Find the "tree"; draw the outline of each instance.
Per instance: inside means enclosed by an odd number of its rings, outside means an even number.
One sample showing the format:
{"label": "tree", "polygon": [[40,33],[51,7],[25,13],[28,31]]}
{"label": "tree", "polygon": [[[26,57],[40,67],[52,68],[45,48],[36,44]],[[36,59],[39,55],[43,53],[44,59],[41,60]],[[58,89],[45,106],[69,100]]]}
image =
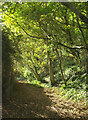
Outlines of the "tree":
{"label": "tree", "polygon": [[3,94],[2,98],[3,96],[3,101],[7,100],[10,96],[12,92],[12,91],[15,81],[13,67],[13,58],[14,60],[13,56],[15,51],[14,50],[11,45],[12,44],[9,38],[9,35],[7,35],[11,33],[10,32],[8,28],[6,27],[4,27],[2,31],[2,86]]}
{"label": "tree", "polygon": [[[53,3],[49,2],[47,3],[39,2],[35,4],[36,3],[30,3],[28,2],[20,4],[21,3],[12,3],[8,2],[10,3],[4,3],[3,6],[3,20],[4,18],[6,24],[11,30],[21,34],[23,36],[18,46],[20,49],[22,53],[23,63],[27,65],[28,64],[30,68],[38,80],[42,79],[41,76],[44,66],[47,62],[45,61],[49,61],[49,68],[50,78],[52,85],[54,82],[54,77],[53,58],[56,56],[53,50],[55,49],[57,54],[57,58],[59,59],[59,63],[58,63],[60,67],[62,78],[66,85],[65,79],[63,74],[62,65],[63,64],[60,58],[58,51],[60,49],[63,57],[66,54],[64,53],[68,54],[69,57],[73,57],[76,62],[79,63],[80,59],[80,57],[85,50],[87,50],[87,40],[85,36],[85,31],[86,31],[85,27],[87,27],[87,19],[86,14],[87,16],[87,10],[82,7],[87,5],[84,3],[77,3],[79,4],[73,3]],[[47,56],[46,58],[47,54],[48,52],[48,58]]]}

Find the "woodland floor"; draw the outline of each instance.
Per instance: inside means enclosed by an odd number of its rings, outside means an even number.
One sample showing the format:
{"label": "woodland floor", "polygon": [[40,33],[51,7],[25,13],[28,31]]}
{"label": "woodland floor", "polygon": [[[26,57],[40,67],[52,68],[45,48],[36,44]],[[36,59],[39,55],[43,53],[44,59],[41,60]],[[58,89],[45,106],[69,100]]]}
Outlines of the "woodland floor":
{"label": "woodland floor", "polygon": [[82,106],[84,105],[80,104],[74,104],[73,102],[67,101],[64,99],[60,99],[62,98],[58,95],[60,94],[56,94],[56,91],[52,89],[46,88],[41,88],[34,86],[30,84],[26,84],[21,82],[18,82],[14,88],[13,94],[8,102],[3,103],[3,110],[2,114],[3,118],[36,118],[51,118],[59,120],[74,120],[72,119],[79,120],[77,119],[84,120],[88,120],[87,116],[86,115],[86,109],[88,109]]}

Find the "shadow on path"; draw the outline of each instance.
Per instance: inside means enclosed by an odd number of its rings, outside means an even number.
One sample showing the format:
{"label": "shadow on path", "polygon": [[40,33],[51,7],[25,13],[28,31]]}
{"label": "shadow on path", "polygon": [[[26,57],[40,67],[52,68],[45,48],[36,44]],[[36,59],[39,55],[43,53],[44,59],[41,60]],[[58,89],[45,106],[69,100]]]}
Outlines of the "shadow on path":
{"label": "shadow on path", "polygon": [[3,110],[2,114],[3,118],[9,118],[9,120],[13,118],[26,118],[31,119],[35,118],[33,119],[42,118],[48,118],[48,120],[50,119],[59,120],[72,120],[72,117],[71,119],[69,118],[62,118],[60,117],[58,112],[53,108],[53,106],[52,102],[46,94],[45,95],[44,88],[39,88],[39,86],[37,87],[30,84],[20,83],[16,83],[16,86],[14,88],[13,93],[10,100],[8,102],[4,103],[3,104]]}

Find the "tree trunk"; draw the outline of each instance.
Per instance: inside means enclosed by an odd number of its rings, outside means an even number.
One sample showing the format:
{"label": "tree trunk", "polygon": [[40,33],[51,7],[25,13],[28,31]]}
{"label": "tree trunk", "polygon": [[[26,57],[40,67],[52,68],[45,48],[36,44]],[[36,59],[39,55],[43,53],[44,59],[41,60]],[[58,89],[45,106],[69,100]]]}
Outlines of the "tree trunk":
{"label": "tree trunk", "polygon": [[[77,15],[77,21],[79,29],[82,35],[85,46],[86,50],[86,66],[87,78],[86,83],[88,86],[88,45],[87,40],[88,36],[87,32],[88,34],[88,29],[87,29],[86,33],[86,37],[85,37],[82,29],[81,28],[78,17]],[[88,24],[87,27],[88,28]]]}
{"label": "tree trunk", "polygon": [[37,79],[37,80],[41,81],[41,77],[39,75],[37,71],[37,69],[31,57],[32,64],[34,69],[31,68],[32,72],[33,70],[34,75]]}
{"label": "tree trunk", "polygon": [[47,51],[47,55],[48,59],[49,63],[48,61],[49,65],[49,72],[51,85],[54,85],[55,81],[54,80],[53,68],[52,63],[52,58],[51,60],[49,51]]}
{"label": "tree trunk", "polygon": [[34,74],[37,79],[37,80],[41,81],[41,77],[39,75],[35,66],[34,67]]}
{"label": "tree trunk", "polygon": [[79,17],[84,23],[88,25],[88,17],[85,16],[85,15],[78,11],[79,10],[75,8],[77,7],[74,7],[71,3],[67,2],[62,2],[61,4],[65,5],[67,7]]}
{"label": "tree trunk", "polygon": [[[86,85],[87,83],[87,90],[88,88],[88,44],[87,42],[86,49],[86,64],[87,76]],[[88,29],[86,31],[86,42],[88,39]],[[88,11],[87,14],[88,16]],[[88,24],[87,27],[88,28]]]}
{"label": "tree trunk", "polygon": [[88,50],[86,50],[86,67],[87,77],[86,81],[87,87],[88,90]]}
{"label": "tree trunk", "polygon": [[57,49],[54,50],[56,50],[56,54],[57,56],[60,69],[61,73],[62,81],[63,79],[65,86],[66,84],[67,86],[66,81],[64,77],[64,73],[63,72],[61,59]]}

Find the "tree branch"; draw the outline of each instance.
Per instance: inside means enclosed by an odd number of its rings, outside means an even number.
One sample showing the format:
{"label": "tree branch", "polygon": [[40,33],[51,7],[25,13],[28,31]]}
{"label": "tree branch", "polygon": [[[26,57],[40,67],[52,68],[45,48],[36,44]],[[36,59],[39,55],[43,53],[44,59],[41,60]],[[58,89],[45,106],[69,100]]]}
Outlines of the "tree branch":
{"label": "tree branch", "polygon": [[86,47],[82,46],[80,46],[70,47],[59,42],[57,42],[57,44],[69,49],[86,49]]}
{"label": "tree branch", "polygon": [[88,18],[81,13],[75,8],[74,7],[71,3],[67,2],[61,2],[61,4],[65,5],[67,7],[78,16],[79,16],[82,21],[88,25]]}
{"label": "tree branch", "polygon": [[[80,46],[70,47],[59,42],[56,42],[57,45],[60,45],[66,48],[71,49],[86,49],[86,47],[82,46]],[[49,37],[46,39],[50,39],[54,42],[56,41],[51,38],[50,37],[43,28],[41,28],[43,31],[45,35],[45,36]],[[52,35],[52,37],[53,37],[53,36]]]}
{"label": "tree branch", "polygon": [[78,26],[83,38],[86,48],[87,48],[87,43],[83,32],[80,25],[78,18],[78,15],[77,18],[77,22]]}
{"label": "tree branch", "polygon": [[[26,33],[26,30],[16,21],[18,20],[14,18],[9,16],[11,18],[15,20],[15,21],[18,25],[26,34],[27,35],[32,38],[43,39],[48,39],[46,38],[35,36],[30,35],[27,31]],[[9,14],[4,13],[7,15]]]}
{"label": "tree branch", "polygon": [[[15,18],[8,16],[11,18],[15,20],[15,21],[26,34],[27,35],[32,38],[43,39],[47,40],[45,39],[52,40],[54,43],[55,41],[51,38],[50,37],[46,32],[46,31],[42,29],[44,28],[41,28],[43,31],[46,37],[45,38],[41,37],[33,36],[26,32],[26,30],[19,24]],[[83,46],[70,47],[59,42],[57,42],[57,44],[69,49],[87,49]],[[7,13],[6,15],[8,15]]]}

